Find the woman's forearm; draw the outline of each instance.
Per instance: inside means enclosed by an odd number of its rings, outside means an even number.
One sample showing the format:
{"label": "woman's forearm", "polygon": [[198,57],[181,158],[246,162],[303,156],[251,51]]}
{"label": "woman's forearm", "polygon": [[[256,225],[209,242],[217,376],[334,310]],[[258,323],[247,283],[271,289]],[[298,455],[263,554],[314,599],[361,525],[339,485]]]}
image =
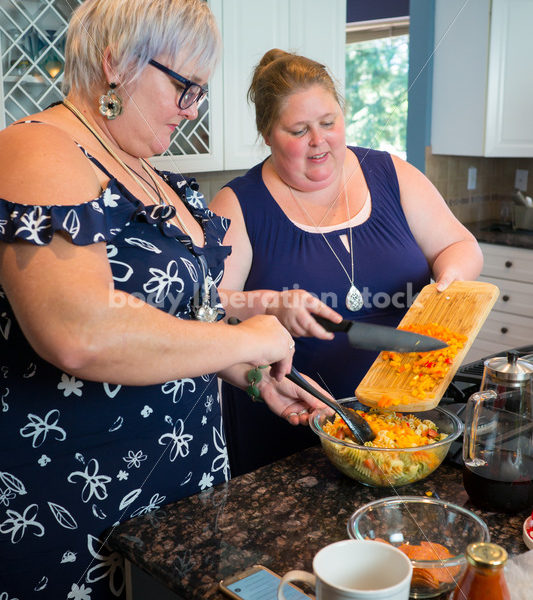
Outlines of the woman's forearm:
{"label": "woman's forearm", "polygon": [[28,342],[41,357],[67,373],[87,379],[125,385],[146,385],[219,371],[233,364],[249,361],[258,364],[272,364],[287,356],[290,337],[273,316],[258,316],[236,327],[225,324],[182,320],[131,295],[115,288],[104,244],[76,246],[57,235],[48,246],[38,247],[22,243],[0,245],[0,281],[18,322]]}
{"label": "woman's forearm", "polygon": [[475,280],[481,272],[483,264],[483,255],[476,240],[467,240],[457,241],[441,251],[434,261],[432,267],[434,277],[437,282],[443,277],[463,280]]}
{"label": "woman's forearm", "polygon": [[85,312],[81,308],[79,315],[69,314],[67,309],[62,319],[56,321],[53,334],[49,329],[43,336],[29,331],[28,339],[42,357],[72,375],[86,379],[125,385],[149,385],[171,380],[198,376],[207,373],[214,373],[247,359],[260,361],[268,359],[257,345],[253,331],[250,327],[231,327],[224,323],[206,323],[179,319],[146,304],[130,304],[131,295],[114,291],[111,306]]}

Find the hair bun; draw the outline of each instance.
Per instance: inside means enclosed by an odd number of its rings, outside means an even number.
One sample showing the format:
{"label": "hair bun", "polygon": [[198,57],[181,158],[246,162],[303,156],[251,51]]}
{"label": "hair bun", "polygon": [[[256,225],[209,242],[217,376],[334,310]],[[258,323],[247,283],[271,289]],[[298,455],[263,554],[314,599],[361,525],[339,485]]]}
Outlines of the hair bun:
{"label": "hair bun", "polygon": [[278,59],[289,55],[289,53],[283,50],[277,48],[273,48],[265,53],[258,64],[256,68],[259,69],[263,68]]}
{"label": "hair bun", "polygon": [[255,106],[257,131],[264,136],[270,134],[273,125],[278,119],[283,103],[287,97],[298,91],[307,89],[314,85],[320,85],[340,104],[340,98],[334,83],[325,66],[312,59],[276,48],[267,51],[254,69],[250,86],[248,92],[248,98]]}

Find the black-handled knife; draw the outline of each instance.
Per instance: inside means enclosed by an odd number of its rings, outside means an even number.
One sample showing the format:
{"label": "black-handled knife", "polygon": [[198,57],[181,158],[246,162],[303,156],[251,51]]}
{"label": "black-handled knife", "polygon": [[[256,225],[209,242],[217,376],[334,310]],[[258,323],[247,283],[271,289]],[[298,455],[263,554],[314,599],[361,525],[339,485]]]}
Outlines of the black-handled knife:
{"label": "black-handled knife", "polygon": [[313,315],[316,321],[325,329],[330,332],[343,332],[347,334],[351,346],[358,348],[375,351],[381,351],[385,350],[399,352],[426,352],[445,348],[448,344],[441,340],[428,336],[381,325],[347,320],[345,319],[339,323],[335,323],[325,318]]}

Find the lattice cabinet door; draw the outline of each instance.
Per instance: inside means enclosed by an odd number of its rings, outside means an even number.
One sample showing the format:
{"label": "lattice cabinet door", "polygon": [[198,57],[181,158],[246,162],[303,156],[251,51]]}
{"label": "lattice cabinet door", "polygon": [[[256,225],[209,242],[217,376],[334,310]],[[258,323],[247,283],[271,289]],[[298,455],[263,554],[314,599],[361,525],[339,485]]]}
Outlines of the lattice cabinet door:
{"label": "lattice cabinet door", "polygon": [[63,73],[65,36],[68,21],[74,9],[82,0],[0,0],[0,72],[2,79],[0,97],[3,101],[0,117],[0,125],[6,126],[20,118],[46,108],[50,104],[61,99],[60,85]]}

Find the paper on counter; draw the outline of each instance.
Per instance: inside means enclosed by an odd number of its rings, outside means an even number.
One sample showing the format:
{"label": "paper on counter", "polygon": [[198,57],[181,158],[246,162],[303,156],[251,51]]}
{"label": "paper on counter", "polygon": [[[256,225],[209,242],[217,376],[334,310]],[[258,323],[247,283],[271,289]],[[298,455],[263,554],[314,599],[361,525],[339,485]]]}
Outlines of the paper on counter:
{"label": "paper on counter", "polygon": [[505,568],[505,576],[512,600],[531,600],[533,596],[532,592],[533,588],[533,550],[530,550],[525,553],[518,555],[509,560]]}

